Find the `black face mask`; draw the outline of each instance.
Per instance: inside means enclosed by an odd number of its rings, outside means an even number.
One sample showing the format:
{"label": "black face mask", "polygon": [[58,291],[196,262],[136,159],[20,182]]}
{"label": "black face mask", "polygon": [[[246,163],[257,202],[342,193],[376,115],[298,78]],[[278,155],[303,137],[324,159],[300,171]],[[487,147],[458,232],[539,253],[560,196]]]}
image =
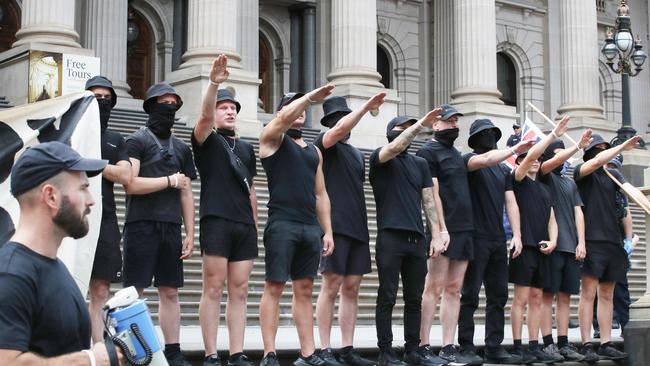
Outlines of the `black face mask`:
{"label": "black face mask", "polygon": [[479,154],[483,154],[496,148],[496,136],[492,133],[483,133],[479,135],[474,139],[474,151]]}
{"label": "black face mask", "polygon": [[434,134],[435,140],[449,147],[453,146],[454,142],[458,137],[459,133],[459,129],[457,128],[451,128],[453,129],[448,129],[439,131],[435,131]]}
{"label": "black face mask", "polygon": [[224,136],[233,137],[235,136],[235,132],[234,129],[218,128],[217,129],[217,133]]}
{"label": "black face mask", "polygon": [[155,135],[161,138],[169,138],[171,134],[171,129],[174,123],[175,115],[177,108],[176,104],[166,104],[156,103],[151,106],[149,117],[146,125]]}
{"label": "black face mask", "polygon": [[298,139],[302,138],[302,130],[294,129],[290,129],[286,131],[286,133],[290,138],[294,139]]}
{"label": "black face mask", "polygon": [[585,152],[583,157],[583,161],[585,161],[585,162],[592,159],[598,154],[603,151],[605,150],[603,149],[594,147],[594,148],[591,149]]}
{"label": "black face mask", "polygon": [[112,107],[112,101],[107,99],[98,99],[97,101],[99,109],[100,117],[100,124],[101,132],[104,132],[107,128],[108,124],[108,120],[109,120]]}
{"label": "black face mask", "polygon": [[389,143],[391,142],[400,135],[403,131],[393,130],[390,131],[386,133],[388,134],[386,136]]}

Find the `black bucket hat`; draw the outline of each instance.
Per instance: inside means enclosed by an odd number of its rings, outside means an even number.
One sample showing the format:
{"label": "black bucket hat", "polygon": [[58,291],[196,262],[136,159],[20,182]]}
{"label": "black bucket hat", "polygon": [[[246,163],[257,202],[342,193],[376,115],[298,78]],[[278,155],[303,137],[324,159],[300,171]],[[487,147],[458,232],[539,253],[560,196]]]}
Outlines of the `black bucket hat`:
{"label": "black bucket hat", "polygon": [[221,102],[225,101],[229,101],[235,104],[237,112],[238,113],[239,113],[241,109],[241,105],[240,104],[235,98],[233,94],[227,89],[219,89],[217,93],[216,104],[218,104]]}
{"label": "black bucket hat", "polygon": [[167,94],[171,94],[177,96],[177,110],[181,108],[183,104],[182,98],[180,96],[173,87],[166,83],[159,83],[153,85],[147,90],[145,100],[143,104],[143,108],[146,113],[150,113],[151,104],[156,103],[156,98],[163,95]]}
{"label": "black bucket hat", "polygon": [[542,155],[543,160],[546,161],[554,157],[555,155],[554,150],[559,149],[557,148],[564,149],[565,149],[565,145],[563,141],[559,139],[556,139],[548,145]]}
{"label": "black bucket hat", "polygon": [[85,85],[85,90],[89,90],[94,87],[101,87],[109,89],[111,92],[112,97],[111,100],[112,108],[116,105],[117,100],[117,96],[115,92],[111,81],[107,78],[103,76],[98,75],[88,79]]}
{"label": "black bucket hat", "polygon": [[295,92],[290,92],[285,94],[284,94],[279,103],[277,109],[277,111],[281,110],[283,107],[289,104],[295,100],[305,95],[303,94],[305,93]]}
{"label": "black bucket hat", "polygon": [[321,125],[326,127],[330,127],[329,123],[334,119],[339,119],[348,114],[352,112],[352,111],[347,105],[345,98],[338,96],[334,96],[326,99],[323,103],[323,109],[324,115],[320,121]]}
{"label": "black bucket hat", "polygon": [[388,123],[386,131],[387,133],[391,131],[394,128],[409,122],[414,123],[418,121],[414,118],[411,118],[407,116],[398,116],[396,117],[395,117]]}
{"label": "black bucket hat", "polygon": [[611,144],[604,140],[602,136],[598,134],[593,134],[592,137],[592,141],[584,150],[585,153],[590,150],[596,146],[601,144],[605,144],[607,149],[611,148]]}
{"label": "black bucket hat", "polygon": [[469,147],[474,148],[473,144],[476,136],[480,133],[486,130],[492,130],[495,132],[496,138],[495,142],[498,142],[502,136],[500,129],[493,124],[491,120],[487,119],[477,119],[471,124],[469,133],[468,143]]}

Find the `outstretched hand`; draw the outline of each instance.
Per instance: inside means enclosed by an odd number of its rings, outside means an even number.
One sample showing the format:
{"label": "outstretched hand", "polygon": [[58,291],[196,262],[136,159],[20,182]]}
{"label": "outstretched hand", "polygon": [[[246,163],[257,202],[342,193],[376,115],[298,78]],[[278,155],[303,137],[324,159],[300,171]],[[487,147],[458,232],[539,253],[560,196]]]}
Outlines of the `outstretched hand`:
{"label": "outstretched hand", "polygon": [[578,143],[578,149],[582,150],[588,146],[593,140],[592,135],[592,129],[586,129],[588,130],[584,131]]}
{"label": "outstretched hand", "polygon": [[212,82],[219,84],[227,80],[229,75],[227,68],[227,56],[221,53],[213,62],[209,77]]}
{"label": "outstretched hand", "polygon": [[637,147],[641,138],[639,135],[632,137],[624,142],[623,145],[623,151],[628,151]]}
{"label": "outstretched hand", "polygon": [[387,94],[386,92],[379,92],[371,98],[365,103],[364,108],[366,111],[370,111],[378,109],[384,102]]}
{"label": "outstretched hand", "polygon": [[334,85],[332,84],[328,84],[326,85],[313,90],[306,94],[307,97],[309,101],[313,103],[320,102],[321,102],[331,94],[333,89],[334,89]]}
{"label": "outstretched hand", "polygon": [[434,123],[438,121],[439,120],[442,113],[442,109],[440,108],[435,108],[427,113],[425,116],[420,119],[421,125],[428,128],[432,127]]}
{"label": "outstretched hand", "polygon": [[523,140],[516,144],[513,148],[516,154],[519,155],[528,151],[536,142],[535,140],[530,139],[528,140]]}
{"label": "outstretched hand", "polygon": [[564,116],[561,121],[557,124],[553,130],[553,134],[558,138],[562,136],[567,131],[568,127],[568,123],[570,119],[569,116]]}

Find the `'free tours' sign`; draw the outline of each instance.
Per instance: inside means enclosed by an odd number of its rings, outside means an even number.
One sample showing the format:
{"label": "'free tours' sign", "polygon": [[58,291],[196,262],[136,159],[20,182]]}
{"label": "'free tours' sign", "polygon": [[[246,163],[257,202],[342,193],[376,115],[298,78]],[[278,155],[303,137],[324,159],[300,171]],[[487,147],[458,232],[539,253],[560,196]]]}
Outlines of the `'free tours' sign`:
{"label": "'free tours' sign", "polygon": [[96,57],[85,56],[33,50],[30,53],[28,87],[28,102],[31,103],[37,101],[44,100],[84,90],[85,82],[90,78],[100,73],[100,59]]}

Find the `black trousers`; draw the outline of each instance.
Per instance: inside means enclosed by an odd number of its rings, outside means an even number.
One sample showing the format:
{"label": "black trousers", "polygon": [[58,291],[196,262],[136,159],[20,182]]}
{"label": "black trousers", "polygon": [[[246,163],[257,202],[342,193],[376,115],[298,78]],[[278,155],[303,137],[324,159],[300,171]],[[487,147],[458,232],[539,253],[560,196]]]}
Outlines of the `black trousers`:
{"label": "black trousers", "polygon": [[425,278],[427,273],[426,254],[428,247],[422,235],[418,233],[408,231],[385,229],[378,232],[375,257],[378,271],[379,285],[376,306],[376,327],[379,350],[387,350],[391,348],[393,339],[392,326],[392,313],[396,300],[400,275],[402,279],[402,284],[404,304],[404,325],[405,351],[415,350],[419,346],[420,340],[419,334],[421,319],[421,307]]}
{"label": "black trousers", "polygon": [[458,341],[462,348],[473,348],[474,344],[473,338],[475,329],[474,314],[479,304],[479,295],[482,284],[484,284],[486,297],[485,344],[488,350],[494,350],[500,346],[504,338],[504,310],[508,297],[508,270],[507,247],[505,242],[485,239],[474,237],[474,260],[470,261],[465,275],[463,287],[461,293],[461,302],[458,326]]}

